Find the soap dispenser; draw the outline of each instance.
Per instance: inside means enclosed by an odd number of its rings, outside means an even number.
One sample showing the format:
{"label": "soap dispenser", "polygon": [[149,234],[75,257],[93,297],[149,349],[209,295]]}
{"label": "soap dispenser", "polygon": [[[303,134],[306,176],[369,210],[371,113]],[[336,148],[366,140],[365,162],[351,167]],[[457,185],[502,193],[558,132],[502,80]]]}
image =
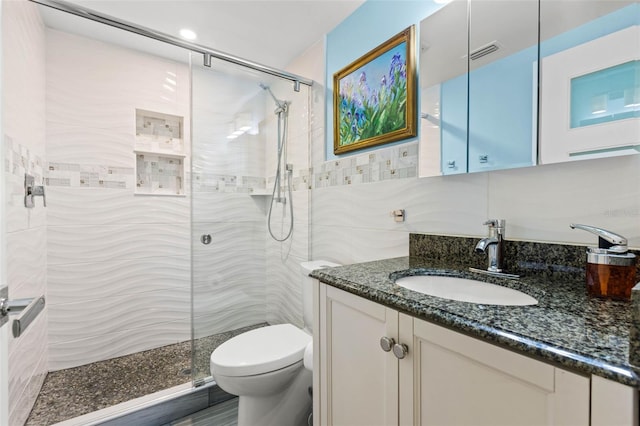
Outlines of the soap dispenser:
{"label": "soap dispenser", "polygon": [[628,252],[627,241],[624,237],[603,229],[581,224],[571,224],[570,228],[585,230],[598,236],[598,247],[587,247],[586,281],[587,291],[589,295],[601,298],[608,298],[618,300],[630,300],[631,290],[635,284],[637,259],[635,254]]}

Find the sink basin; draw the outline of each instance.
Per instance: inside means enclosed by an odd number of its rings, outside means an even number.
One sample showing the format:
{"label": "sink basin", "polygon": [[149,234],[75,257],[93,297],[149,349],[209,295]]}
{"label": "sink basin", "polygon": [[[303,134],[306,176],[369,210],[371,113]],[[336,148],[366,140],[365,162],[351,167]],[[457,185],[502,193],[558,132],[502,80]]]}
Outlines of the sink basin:
{"label": "sink basin", "polygon": [[516,306],[534,305],[538,303],[536,299],[520,291],[494,284],[459,277],[428,275],[417,275],[398,278],[395,282],[396,284],[407,289],[432,296],[458,301],[482,304]]}

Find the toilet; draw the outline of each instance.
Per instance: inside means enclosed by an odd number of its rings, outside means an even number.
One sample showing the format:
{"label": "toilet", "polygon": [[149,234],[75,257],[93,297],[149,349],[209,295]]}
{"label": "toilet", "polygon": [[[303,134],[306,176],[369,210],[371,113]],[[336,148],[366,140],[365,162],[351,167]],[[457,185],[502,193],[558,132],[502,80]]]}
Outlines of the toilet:
{"label": "toilet", "polygon": [[312,386],[311,358],[312,354],[312,322],[313,318],[312,291],[312,279],[308,275],[312,270],[340,265],[325,261],[302,262],[300,273],[303,296],[304,331],[291,324],[279,324],[256,329],[241,334],[227,341],[214,350],[210,358],[211,374],[220,388],[229,393],[239,396],[238,415],[238,426],[298,426],[307,425],[307,420],[311,411],[311,400],[308,389]]}

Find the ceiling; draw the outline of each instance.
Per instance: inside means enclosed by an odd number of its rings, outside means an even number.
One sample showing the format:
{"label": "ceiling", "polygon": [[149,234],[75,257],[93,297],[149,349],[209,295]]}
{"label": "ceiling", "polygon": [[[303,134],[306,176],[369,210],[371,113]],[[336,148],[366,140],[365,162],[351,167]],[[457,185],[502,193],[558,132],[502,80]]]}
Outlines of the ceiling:
{"label": "ceiling", "polygon": [[[198,36],[195,43],[238,57],[283,70],[290,62],[323,37],[361,5],[366,0],[131,0],[74,0],[70,2],[119,19],[177,37],[180,28],[188,28],[196,32]],[[70,18],[69,14],[45,8],[43,14],[46,25],[54,28],[96,37],[98,33],[95,27],[102,24],[82,25],[81,18]],[[100,31],[100,38],[123,45],[123,41],[112,40],[125,31],[119,30]]]}

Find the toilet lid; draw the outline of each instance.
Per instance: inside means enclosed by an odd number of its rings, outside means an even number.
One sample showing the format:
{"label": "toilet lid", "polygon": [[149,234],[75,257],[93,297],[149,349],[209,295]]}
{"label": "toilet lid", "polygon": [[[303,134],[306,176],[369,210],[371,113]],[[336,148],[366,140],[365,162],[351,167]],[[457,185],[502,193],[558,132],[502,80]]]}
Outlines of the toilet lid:
{"label": "toilet lid", "polygon": [[281,324],[255,329],[234,337],[221,345],[211,353],[211,371],[215,379],[215,374],[230,376],[247,376],[261,374],[283,368],[302,360],[306,345],[313,340],[311,336],[291,324]]}

